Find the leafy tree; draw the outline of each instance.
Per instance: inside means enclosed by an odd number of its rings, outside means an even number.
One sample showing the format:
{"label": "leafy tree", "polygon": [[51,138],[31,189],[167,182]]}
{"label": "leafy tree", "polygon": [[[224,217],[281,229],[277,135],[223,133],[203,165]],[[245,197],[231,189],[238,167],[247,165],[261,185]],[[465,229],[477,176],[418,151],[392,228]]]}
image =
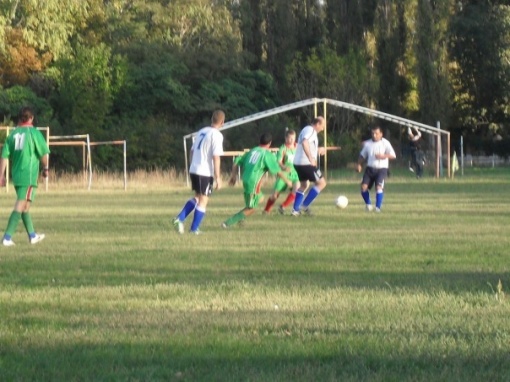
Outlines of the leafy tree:
{"label": "leafy tree", "polygon": [[[323,47],[314,51],[306,58],[299,52],[294,60],[287,68],[287,82],[292,90],[294,98],[299,100],[315,97],[325,97],[340,100],[359,105],[366,105],[370,102],[366,95],[373,93],[374,82],[366,64],[366,57],[359,52],[352,49],[344,56],[339,55],[331,49]],[[353,112],[336,110],[329,113],[333,123],[328,126],[330,132],[340,134],[357,129],[361,117]]]}
{"label": "leafy tree", "polygon": [[55,98],[55,108],[58,112],[59,119],[64,122],[68,129],[67,133],[90,133],[98,139],[103,138],[102,129],[106,116],[110,113],[114,98],[123,82],[125,74],[122,58],[111,54],[111,50],[104,43],[94,47],[78,46],[74,57],[59,60],[57,64],[59,72],[57,74],[58,94]]}
{"label": "leafy tree", "polygon": [[418,1],[416,29],[417,38],[416,47],[416,52],[419,96],[420,102],[420,122],[435,126],[437,121],[441,121],[443,129],[448,123],[451,112],[450,91],[448,80],[448,61],[447,40],[446,36],[449,18],[449,9],[450,5],[448,1],[438,2]]}
{"label": "leafy tree", "polygon": [[[21,30],[25,41],[28,46],[32,46],[40,52],[49,52],[52,56],[57,58],[70,52],[69,38],[75,33],[78,23],[85,19],[88,6],[87,1],[79,0],[18,0],[16,1],[2,1],[0,4],[0,19],[5,28],[2,32],[5,33],[14,28]],[[0,39],[0,50],[5,50],[5,39]]]}
{"label": "leafy tree", "polygon": [[0,120],[2,124],[6,124],[8,125],[16,123],[19,110],[25,106],[30,106],[33,108],[36,115],[35,124],[38,126],[49,126],[52,117],[53,111],[48,101],[39,97],[27,87],[19,86],[14,86],[7,89],[0,89]]}
{"label": "leafy tree", "polygon": [[454,61],[452,73],[454,78],[454,86],[455,92],[454,103],[459,124],[486,135],[489,131],[489,126],[504,126],[500,124],[508,124],[509,117],[508,98],[510,91],[510,47],[510,5],[499,5],[495,2],[490,1],[474,2],[466,1],[458,3],[457,13],[453,17],[450,30],[451,36],[451,53]]}

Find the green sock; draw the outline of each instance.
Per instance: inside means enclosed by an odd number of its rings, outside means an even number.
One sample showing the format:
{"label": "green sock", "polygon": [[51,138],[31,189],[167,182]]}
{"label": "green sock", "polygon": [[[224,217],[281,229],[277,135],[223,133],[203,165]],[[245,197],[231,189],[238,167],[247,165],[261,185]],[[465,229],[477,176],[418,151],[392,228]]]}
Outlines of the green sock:
{"label": "green sock", "polygon": [[35,232],[32,221],[31,216],[29,212],[25,212],[21,214],[21,217],[26,230],[29,235]]}
{"label": "green sock", "polygon": [[225,221],[225,225],[228,226],[230,226],[239,222],[245,219],[246,216],[244,214],[243,210],[242,210],[231,217]]}
{"label": "green sock", "polygon": [[6,228],[5,234],[12,236],[15,232],[17,228],[19,221],[21,217],[21,213],[13,210],[8,221],[7,230]]}

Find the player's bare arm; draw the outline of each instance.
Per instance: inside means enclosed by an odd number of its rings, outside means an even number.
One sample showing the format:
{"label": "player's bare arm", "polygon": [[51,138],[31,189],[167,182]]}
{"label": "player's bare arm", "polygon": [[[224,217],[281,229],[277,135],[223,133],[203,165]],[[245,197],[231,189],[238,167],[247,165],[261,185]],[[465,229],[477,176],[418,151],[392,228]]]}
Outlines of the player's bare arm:
{"label": "player's bare arm", "polygon": [[365,162],[365,158],[364,157],[360,155],[358,158],[357,169],[357,171],[358,173],[362,171],[364,160]]}
{"label": "player's bare arm", "polygon": [[221,173],[220,169],[221,169],[220,163],[221,165],[221,160],[220,156],[213,156],[214,172],[215,175],[214,175],[216,183],[215,189],[218,190],[220,189],[222,185],[221,177]]}
{"label": "player's bare arm", "polygon": [[1,158],[0,161],[0,186],[3,187],[6,185],[6,180],[5,173],[7,165],[7,160],[3,158]]}

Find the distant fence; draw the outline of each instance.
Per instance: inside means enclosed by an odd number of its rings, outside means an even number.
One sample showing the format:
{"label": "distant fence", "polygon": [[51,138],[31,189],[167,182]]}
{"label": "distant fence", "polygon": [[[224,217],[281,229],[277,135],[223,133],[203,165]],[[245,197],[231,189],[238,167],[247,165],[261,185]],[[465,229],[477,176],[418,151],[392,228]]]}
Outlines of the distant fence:
{"label": "distant fence", "polygon": [[464,167],[487,167],[506,166],[510,166],[510,158],[506,158],[495,155],[487,156],[482,156],[464,155]]}

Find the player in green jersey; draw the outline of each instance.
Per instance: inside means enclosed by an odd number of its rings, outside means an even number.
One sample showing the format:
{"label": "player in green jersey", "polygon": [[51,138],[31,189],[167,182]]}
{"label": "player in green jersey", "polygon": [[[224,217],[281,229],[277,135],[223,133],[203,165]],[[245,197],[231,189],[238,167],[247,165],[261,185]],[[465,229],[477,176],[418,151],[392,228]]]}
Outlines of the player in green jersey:
{"label": "player in green jersey", "polygon": [[245,207],[240,211],[222,223],[222,227],[226,228],[242,221],[255,212],[255,208],[263,201],[263,195],[261,191],[262,180],[266,172],[278,175],[290,188],[292,184],[280,167],[274,154],[268,149],[272,141],[272,137],[270,133],[265,133],[260,137],[259,146],[252,149],[241,156],[235,159],[229,183],[231,186],[235,185],[237,178],[238,166],[243,170],[242,178],[244,193]]}
{"label": "player in green jersey", "polygon": [[[279,149],[277,153],[277,160],[281,168],[285,173],[288,179],[292,182],[292,186],[287,197],[283,203],[279,206],[278,210],[280,214],[284,214],[285,208],[292,204],[294,201],[296,191],[299,185],[299,180],[293,164],[294,157],[296,150],[296,132],[290,129],[286,131],[285,138],[285,142]],[[278,177],[275,183],[273,194],[269,197],[264,210],[264,213],[270,213],[271,209],[281,193],[286,191],[288,188],[286,183],[282,179]]]}
{"label": "player in green jersey", "polygon": [[35,233],[29,209],[31,204],[34,200],[38,182],[40,162],[43,167],[42,174],[45,179],[48,175],[48,158],[50,151],[46,142],[41,132],[33,127],[34,114],[31,108],[25,107],[20,110],[18,126],[9,134],[3,147],[0,162],[0,183],[3,187],[6,183],[5,174],[8,162],[12,160],[12,181],[16,191],[17,198],[12,212],[9,219],[3,239],[3,246],[14,246],[11,236],[15,233],[20,219],[22,220],[28,235],[30,244],[35,244],[43,240],[46,235]]}

